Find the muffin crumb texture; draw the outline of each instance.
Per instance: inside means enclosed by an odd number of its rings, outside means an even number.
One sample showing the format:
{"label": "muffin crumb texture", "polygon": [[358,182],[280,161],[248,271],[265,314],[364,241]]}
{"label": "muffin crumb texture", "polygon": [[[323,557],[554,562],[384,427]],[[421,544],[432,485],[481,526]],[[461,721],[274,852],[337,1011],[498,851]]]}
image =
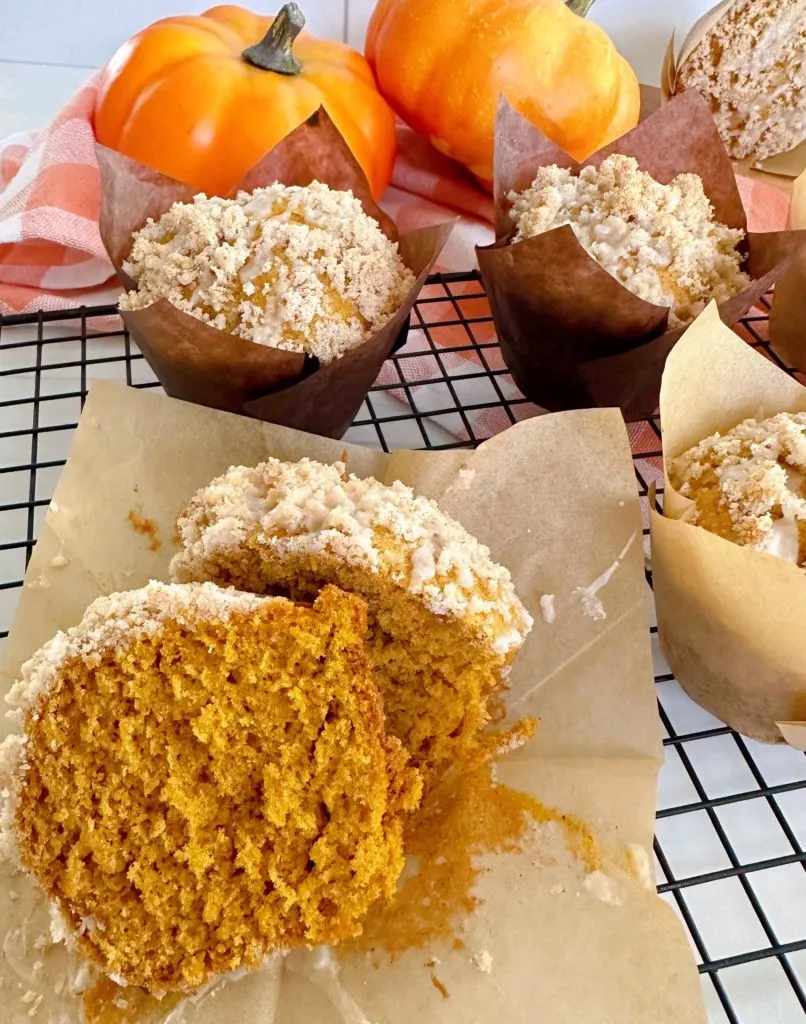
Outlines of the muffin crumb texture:
{"label": "muffin crumb texture", "polygon": [[191,203],[176,203],[157,221],[150,220],[136,235],[125,270],[138,287],[121,298],[121,309],[139,310],[162,298],[215,328],[259,344],[310,354],[327,364],[368,339],[396,313],[414,284],[415,276],[404,264],[397,249],[350,191],[338,191],[316,181],[305,187],[275,184],[227,199],[198,194]]}
{"label": "muffin crumb texture", "polygon": [[96,600],[79,626],[58,635],[27,664],[12,699],[24,718],[25,736],[5,753],[14,763],[14,826],[22,863],[36,876],[75,934],[79,950],[110,976],[157,994],[171,990],[194,991],[215,975],[261,964],[267,955],[297,946],[335,943],[358,934],[367,909],[377,900],[392,897],[403,866],[402,818],[420,802],[421,780],[398,741],[386,736],[381,700],[363,649],[367,613],[363,602],[332,587],[324,589],[312,607],[197,584],[182,586],[153,583],[141,590]]}
{"label": "muffin crumb texture", "polygon": [[806,0],[735,0],[687,58],[678,74],[684,87],[698,89],[709,101],[720,134],[730,155],[739,161],[753,155],[756,159],[765,159],[793,148],[806,138],[806,62],[802,59],[806,48]]}
{"label": "muffin crumb texture", "polygon": [[578,175],[556,165],[541,167],[531,186],[521,193],[509,192],[510,216],[517,228],[513,243],[568,224],[587,253],[634,295],[655,305],[671,307],[670,327],[691,322],[712,298],[721,303],[745,288],[751,280],[740,268],[742,255],[737,248],[745,233],[718,223],[698,175],[682,173],[665,186],[640,169],[635,158],[615,154],[603,160],[598,169],[587,165]]}
{"label": "muffin crumb texture", "polygon": [[689,521],[735,543],[772,554],[802,567],[806,566],[806,413],[781,413],[764,420],[748,419],[723,434],[716,433],[673,461],[670,468],[670,482],[681,494],[694,502]]}

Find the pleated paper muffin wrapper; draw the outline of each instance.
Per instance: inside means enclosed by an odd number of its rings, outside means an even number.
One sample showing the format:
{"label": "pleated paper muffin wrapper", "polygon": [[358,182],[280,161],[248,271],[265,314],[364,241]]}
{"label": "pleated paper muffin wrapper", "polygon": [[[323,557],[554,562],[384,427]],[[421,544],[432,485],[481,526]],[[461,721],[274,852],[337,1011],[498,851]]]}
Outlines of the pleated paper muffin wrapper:
{"label": "pleated paper muffin wrapper", "polygon": [[[793,369],[806,373],[806,249],[795,257],[776,283],[775,300],[770,316],[769,337],[779,356]],[[806,169],[793,183],[789,219],[789,227],[796,230],[806,229]]]}
{"label": "pleated paper muffin wrapper", "polygon": [[[120,312],[127,328],[169,396],[338,439],[350,426],[386,358],[406,340],[411,309],[450,232],[451,224],[437,225],[399,236],[392,220],[374,202],[365,176],[324,109],[319,110],[278,144],[244,178],[231,195],[275,183],[305,186],[316,180],[340,190],[351,190],[389,238],[398,242],[401,258],[417,279],[395,316],[363,343],[326,365],[310,356],[255,343],[217,329],[161,299],[144,309]],[[149,218],[158,219],[176,201],[190,201],[196,190],[100,145],[96,147],[102,182],[100,229],[104,245],[125,287],[136,287],[122,270],[133,243],[133,235]]]}
{"label": "pleated paper muffin wrapper", "polygon": [[[686,87],[679,78],[680,70],[699,44],[727,13],[735,0],[721,0],[696,21],[686,35],[680,49],[677,53],[674,33],[670,40],[662,62],[660,79],[662,98],[665,103],[686,91]],[[806,170],[806,141],[793,149],[759,161],[751,158],[746,163],[754,169],[770,174],[794,178]]]}
{"label": "pleated paper muffin wrapper", "polygon": [[[551,411],[582,407],[619,405],[627,419],[642,419],[656,412],[664,361],[685,328],[668,330],[669,308],[648,303],[634,295],[590,257],[567,225],[516,243],[507,195],[528,188],[541,166],[556,164],[578,173],[583,165],[598,165],[613,152],[635,157],[641,169],[665,184],[681,173],[699,174],[718,222],[746,231],[747,222],[732,167],[705,101],[691,89],[646,119],[637,128],[579,164],[502,99],[498,112],[495,163],[496,243],[476,250],[505,361],[518,387],[531,400]],[[719,306],[720,316],[729,326],[736,322],[768,291],[789,260],[806,242],[806,232],[748,233],[742,247],[747,258],[742,265],[752,279],[749,287]]]}
{"label": "pleated paper muffin wrapper", "polygon": [[782,559],[738,545],[685,521],[694,504],[671,487],[667,476],[672,461],[716,431],[724,432],[747,418],[766,418],[781,412],[806,412],[806,389],[728,330],[721,322],[712,303],[682,337],[666,362],[660,400],[665,472],[664,515],[650,511],[653,579],[661,649],[681,686],[697,702],[743,735],[765,742],[786,743],[806,751],[806,661],[802,639],[806,617],[806,572]]}

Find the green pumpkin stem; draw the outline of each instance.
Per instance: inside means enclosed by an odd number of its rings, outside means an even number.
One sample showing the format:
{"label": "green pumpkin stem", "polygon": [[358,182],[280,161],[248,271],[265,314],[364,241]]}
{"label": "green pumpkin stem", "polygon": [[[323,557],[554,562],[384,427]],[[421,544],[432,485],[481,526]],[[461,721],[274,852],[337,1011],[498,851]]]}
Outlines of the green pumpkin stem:
{"label": "green pumpkin stem", "polygon": [[258,68],[291,76],[299,74],[302,70],[302,66],[293,53],[293,45],[297,37],[304,27],[305,19],[298,5],[294,1],[285,4],[278,13],[267,33],[261,41],[243,51],[242,56],[245,61]]}
{"label": "green pumpkin stem", "polygon": [[566,0],[566,6],[574,13],[584,18],[589,12],[595,0]]}

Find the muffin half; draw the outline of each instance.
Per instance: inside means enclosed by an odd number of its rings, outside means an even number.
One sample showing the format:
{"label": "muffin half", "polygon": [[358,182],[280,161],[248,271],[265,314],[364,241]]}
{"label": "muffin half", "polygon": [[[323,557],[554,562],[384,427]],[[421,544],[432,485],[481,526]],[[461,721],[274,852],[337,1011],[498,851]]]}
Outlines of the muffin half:
{"label": "muffin half", "polygon": [[183,547],[171,564],[172,577],[179,581],[208,580],[256,593],[278,592],[308,599],[329,583],[363,597],[369,610],[368,652],[383,699],[389,731],[401,740],[428,780],[462,757],[470,757],[478,748],[479,734],[490,719],[492,698],[531,627],[532,620],[517,597],[508,570],[494,562],[489,551],[432,501],[416,495],[399,481],[390,485],[345,473],[344,464],[324,465],[308,459],[293,464],[271,459],[255,467],[236,467],[201,490],[190,502],[177,523]]}
{"label": "muffin half", "polygon": [[386,736],[381,701],[364,652],[365,608],[360,600],[329,586],[310,607],[220,589],[210,584],[176,586],[153,583],[143,589],[96,600],[78,627],[57,635],[28,662],[10,697],[23,714],[24,735],[11,740],[17,755],[12,787],[14,833],[23,865],[36,876],[72,928],[80,950],[106,972],[152,992],[195,989],[215,974],[259,965],[267,954],[297,946],[336,942],[359,933],[363,916],[376,899],[392,896],[403,865],[401,813],[416,807],[422,786],[399,742]]}

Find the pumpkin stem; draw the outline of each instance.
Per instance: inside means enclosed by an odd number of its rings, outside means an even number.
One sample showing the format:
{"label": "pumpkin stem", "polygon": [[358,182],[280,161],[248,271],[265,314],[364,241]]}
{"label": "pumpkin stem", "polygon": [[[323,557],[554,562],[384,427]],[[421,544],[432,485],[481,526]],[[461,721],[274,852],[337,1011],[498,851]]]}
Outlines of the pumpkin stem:
{"label": "pumpkin stem", "polygon": [[305,25],[305,19],[296,2],[291,2],[284,5],[274,19],[267,33],[261,41],[243,51],[242,56],[246,62],[263,70],[275,72],[286,75],[296,75],[302,71],[302,66],[292,51],[293,44]]}
{"label": "pumpkin stem", "polygon": [[584,18],[587,15],[596,0],[566,0],[566,6],[574,13]]}

